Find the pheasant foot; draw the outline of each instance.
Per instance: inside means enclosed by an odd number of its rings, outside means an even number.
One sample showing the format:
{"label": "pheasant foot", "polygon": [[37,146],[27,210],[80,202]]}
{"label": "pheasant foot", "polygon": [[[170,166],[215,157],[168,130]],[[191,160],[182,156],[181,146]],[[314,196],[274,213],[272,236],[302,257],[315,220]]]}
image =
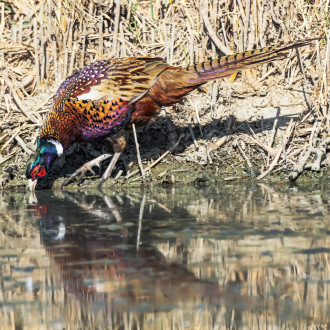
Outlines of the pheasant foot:
{"label": "pheasant foot", "polygon": [[[88,171],[95,175],[95,173],[92,168],[93,167],[95,166],[100,167],[101,162],[111,157],[111,154],[104,154],[86,163],[78,169],[67,179],[63,182],[62,186],[64,186],[71,182],[74,178],[78,177],[78,181],[80,181],[82,178]],[[112,160],[110,164],[114,161]]]}

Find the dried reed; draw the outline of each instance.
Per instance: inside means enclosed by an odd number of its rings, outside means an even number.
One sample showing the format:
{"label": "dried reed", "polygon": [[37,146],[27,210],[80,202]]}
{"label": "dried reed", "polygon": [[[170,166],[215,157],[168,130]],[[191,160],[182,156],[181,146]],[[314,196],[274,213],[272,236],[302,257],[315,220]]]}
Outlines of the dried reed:
{"label": "dried reed", "polygon": [[[197,1],[185,0],[178,2],[171,0],[139,1],[135,0],[124,1],[112,0],[103,4],[99,1],[76,0],[60,1],[43,0],[39,1],[6,0],[0,4],[0,140],[2,144],[0,162],[5,163],[12,160],[10,155],[17,154],[16,162],[24,162],[29,152],[35,148],[36,139],[43,117],[50,107],[51,97],[61,81],[79,67],[92,61],[113,56],[138,56],[142,55],[161,56],[174,65],[185,65],[224,53],[241,51],[273,43],[279,40],[293,40],[316,37],[327,34],[327,39],[317,42],[315,48],[304,49],[299,62],[305,71],[302,76],[296,56],[279,63],[266,65],[259,69],[246,71],[242,76],[231,78],[247,83],[256,90],[273,85],[303,93],[309,108],[295,124],[295,129],[282,154],[274,161],[280,147],[278,137],[272,133],[271,141],[265,132],[258,133],[258,141],[253,135],[246,139],[242,136],[252,157],[262,158],[264,170],[278,169],[286,153],[289,160],[288,170],[294,170],[311,132],[306,130],[312,127],[315,120],[321,122],[315,135],[312,148],[306,162],[315,154],[321,155],[318,159],[319,164],[323,163],[329,150],[328,143],[330,117],[329,104],[330,54],[329,37],[329,0],[297,1],[229,0]],[[202,115],[199,110],[192,117],[200,130],[201,124],[199,119],[211,121],[220,108],[221,93],[213,93],[211,87],[212,107],[204,107],[210,115]],[[184,124],[192,111],[188,101],[175,120]],[[208,151],[216,150],[221,143],[215,140],[204,142]],[[194,94],[191,98],[207,104],[209,96]],[[214,152],[208,153],[206,162],[217,162],[218,153]],[[211,137],[213,127],[203,128],[203,135]],[[198,162],[200,157],[194,157],[194,152],[187,148],[190,160]],[[198,134],[193,141],[198,145],[202,137]],[[222,121],[228,117],[221,110],[222,118],[215,118]],[[266,146],[254,151],[256,144]],[[319,170],[318,165],[310,168]],[[306,133],[302,138],[302,129]],[[227,147],[233,149],[230,142]],[[237,157],[242,154],[238,150]]]}

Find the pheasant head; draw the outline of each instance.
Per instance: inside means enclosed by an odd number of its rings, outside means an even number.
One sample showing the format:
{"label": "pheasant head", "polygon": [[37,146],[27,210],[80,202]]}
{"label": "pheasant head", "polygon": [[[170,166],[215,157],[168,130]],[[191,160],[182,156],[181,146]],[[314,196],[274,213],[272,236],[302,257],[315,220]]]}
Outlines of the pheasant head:
{"label": "pheasant head", "polygon": [[51,167],[55,159],[59,158],[63,153],[63,148],[60,142],[56,140],[52,139],[46,139],[42,138],[38,139],[37,148],[34,154],[32,154],[26,165],[26,176],[29,181],[29,186],[30,190],[34,190],[38,179],[44,177]]}

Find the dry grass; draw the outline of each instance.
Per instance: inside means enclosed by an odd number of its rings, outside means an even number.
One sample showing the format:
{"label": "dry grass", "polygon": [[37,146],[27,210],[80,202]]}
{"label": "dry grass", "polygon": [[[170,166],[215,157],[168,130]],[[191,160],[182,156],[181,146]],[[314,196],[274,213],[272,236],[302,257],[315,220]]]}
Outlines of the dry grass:
{"label": "dry grass", "polygon": [[[209,95],[192,94],[191,99],[201,106],[197,109],[191,109],[191,103],[176,107],[181,112],[173,115],[174,126],[186,123],[189,116],[197,128],[195,134],[202,145],[192,151],[190,137],[181,141],[184,150],[181,154],[198,163],[202,157],[206,163],[217,162],[218,156],[216,149],[222,144],[221,135],[212,133],[212,126],[202,127],[200,123],[218,120],[217,132],[226,129],[227,148],[234,150],[243,163],[255,158],[262,159],[262,176],[270,171],[293,170],[292,179],[305,168],[318,171],[322,165],[330,164],[326,156],[329,143],[330,112],[329,107],[330,60],[329,29],[330,23],[329,0],[266,1],[260,0],[183,1],[163,0],[141,1],[133,0],[108,2],[75,0],[60,1],[6,0],[0,3],[0,72],[1,77],[0,94],[0,165],[20,164],[25,162],[28,154],[33,150],[44,115],[49,111],[52,96],[62,80],[78,68],[94,60],[110,57],[150,55],[163,57],[170,63],[179,66],[201,61],[208,57],[216,57],[218,52],[236,52],[267,45],[282,40],[293,40],[316,37],[328,34],[326,39],[315,43],[315,47],[302,50],[298,60],[297,56],[247,72],[236,78],[236,82],[243,81],[257,95],[262,88],[265,94],[273,85],[299,92],[306,111],[292,123],[284,138],[279,139],[275,122],[271,134],[263,129],[258,134],[238,135],[234,138],[228,121],[230,114],[221,103],[235,99],[233,92],[228,98],[219,96],[219,83],[209,84]],[[15,173],[19,177],[24,177],[21,166]],[[238,91],[235,98],[240,98],[247,95]],[[240,150],[235,146],[243,143],[245,147]],[[303,75],[300,70],[299,61],[303,69]],[[205,136],[214,139],[205,141]]]}

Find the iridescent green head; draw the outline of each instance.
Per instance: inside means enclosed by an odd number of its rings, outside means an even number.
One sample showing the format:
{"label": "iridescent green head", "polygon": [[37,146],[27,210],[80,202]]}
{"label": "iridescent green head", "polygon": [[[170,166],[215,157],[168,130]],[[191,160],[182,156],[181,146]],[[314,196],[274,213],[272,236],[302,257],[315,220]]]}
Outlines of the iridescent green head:
{"label": "iridescent green head", "polygon": [[34,154],[32,154],[26,165],[26,176],[30,181],[29,186],[34,188],[36,184],[36,180],[40,178],[45,176],[50,169],[55,159],[59,157],[63,154],[63,148],[61,144],[57,140],[49,139],[39,139],[38,141],[37,148]]}

